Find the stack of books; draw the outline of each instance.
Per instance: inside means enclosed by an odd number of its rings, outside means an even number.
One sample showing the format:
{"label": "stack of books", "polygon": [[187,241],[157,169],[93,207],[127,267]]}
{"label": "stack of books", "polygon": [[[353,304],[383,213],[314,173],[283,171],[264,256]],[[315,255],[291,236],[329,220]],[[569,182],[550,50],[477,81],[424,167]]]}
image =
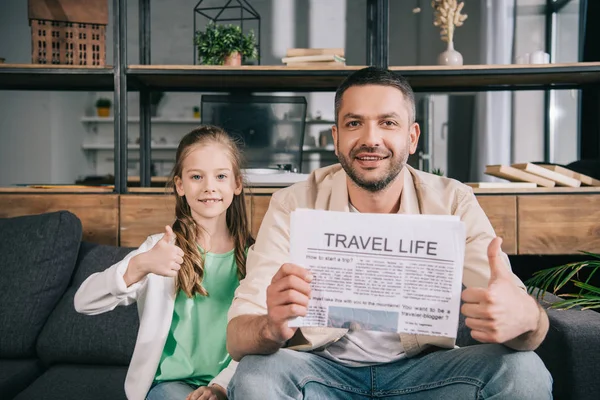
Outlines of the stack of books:
{"label": "stack of books", "polygon": [[345,66],[344,49],[342,48],[292,48],[287,50],[286,55],[282,60],[285,65],[291,67],[308,67],[306,66],[318,67]]}
{"label": "stack of books", "polygon": [[[600,180],[587,176],[557,165],[532,163],[518,163],[510,165],[486,165],[485,174],[507,180],[510,182],[489,183],[484,186],[490,188],[493,187],[504,188],[512,185],[515,187],[525,187],[527,184],[533,187],[552,187],[559,186],[577,188],[581,186],[600,186]],[[484,187],[483,185],[476,187]]]}

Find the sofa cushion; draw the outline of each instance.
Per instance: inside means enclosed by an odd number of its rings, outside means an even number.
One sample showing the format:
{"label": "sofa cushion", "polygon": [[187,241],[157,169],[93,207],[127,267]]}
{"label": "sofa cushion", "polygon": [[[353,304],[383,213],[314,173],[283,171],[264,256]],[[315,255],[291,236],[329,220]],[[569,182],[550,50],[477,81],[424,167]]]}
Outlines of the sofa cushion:
{"label": "sofa cushion", "polygon": [[136,306],[120,307],[104,314],[89,316],[77,313],[74,308],[74,297],[75,293],[83,281],[93,273],[102,271],[126,256],[132,249],[86,243],[82,242],[76,271],[73,276],[73,281],[48,319],[39,337],[37,347],[38,355],[46,365],[70,363],[117,365],[128,365],[132,355],[138,330],[139,320]]}
{"label": "sofa cushion", "polygon": [[126,400],[124,389],[124,384],[127,368],[123,367],[57,365],[47,371],[14,399],[15,400],[90,400]]}
{"label": "sofa cushion", "polygon": [[43,372],[40,361],[36,359],[23,359],[21,360],[0,360],[0,398],[7,400],[11,399],[34,381]]}
{"label": "sofa cushion", "polygon": [[20,358],[35,357],[35,341],[45,322],[68,286],[74,269],[82,234],[81,221],[71,212],[61,211],[44,214],[0,219],[0,296],[0,358]]}

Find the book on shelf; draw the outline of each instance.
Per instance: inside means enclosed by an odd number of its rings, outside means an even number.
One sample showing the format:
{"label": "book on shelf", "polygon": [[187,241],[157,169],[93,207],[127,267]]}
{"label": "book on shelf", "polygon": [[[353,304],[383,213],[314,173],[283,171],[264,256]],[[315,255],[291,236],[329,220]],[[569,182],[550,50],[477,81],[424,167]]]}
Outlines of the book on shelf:
{"label": "book on shelf", "polygon": [[531,182],[466,182],[465,184],[473,188],[488,189],[519,189],[536,188],[538,184]]}
{"label": "book on shelf", "polygon": [[600,186],[600,180],[591,177],[571,170],[567,168],[558,165],[546,164],[536,164],[536,165],[558,173],[566,176],[580,181],[582,185],[589,186]]}
{"label": "book on shelf", "polygon": [[520,170],[554,181],[558,186],[577,187],[581,186],[581,181],[578,180],[559,173],[535,164],[531,163],[516,163],[511,166]]}
{"label": "book on shelf", "polygon": [[555,181],[530,173],[508,165],[487,165],[484,174],[497,177],[513,182],[531,182],[544,187],[555,187]]}
{"label": "book on shelf", "polygon": [[314,67],[320,67],[341,66],[345,66],[345,62],[331,61],[324,61],[322,62],[299,62],[287,63],[286,65],[290,67],[307,67],[305,66]]}
{"label": "book on shelf", "polygon": [[286,57],[299,57],[303,56],[326,55],[336,55],[344,57],[345,53],[344,48],[289,48],[286,53]]}
{"label": "book on shelf", "polygon": [[282,62],[289,66],[293,66],[299,63],[309,63],[332,62],[336,62],[341,64],[345,64],[345,59],[343,56],[335,55],[311,55],[307,56],[303,56],[287,57],[282,58]]}

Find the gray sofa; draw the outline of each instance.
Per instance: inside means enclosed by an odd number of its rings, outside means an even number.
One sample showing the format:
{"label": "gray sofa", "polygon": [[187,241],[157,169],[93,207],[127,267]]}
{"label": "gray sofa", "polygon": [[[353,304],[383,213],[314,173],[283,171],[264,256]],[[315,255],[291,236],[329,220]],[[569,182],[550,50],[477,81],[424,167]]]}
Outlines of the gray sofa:
{"label": "gray sofa", "polygon": [[[132,249],[98,245],[81,241],[82,227],[78,218],[69,212],[63,211],[32,216],[0,219],[0,399],[37,400],[125,399],[123,385],[128,364],[133,350],[138,326],[137,307],[120,307],[109,313],[97,316],[86,316],[76,313],[73,306],[74,294],[81,283],[92,273],[106,268],[121,259]],[[550,333],[538,352],[554,377],[554,393],[556,399],[596,399],[600,389],[595,366],[600,365],[600,314],[592,311],[563,311],[549,310],[551,325]],[[474,343],[465,327],[461,327],[457,343],[462,346]]]}

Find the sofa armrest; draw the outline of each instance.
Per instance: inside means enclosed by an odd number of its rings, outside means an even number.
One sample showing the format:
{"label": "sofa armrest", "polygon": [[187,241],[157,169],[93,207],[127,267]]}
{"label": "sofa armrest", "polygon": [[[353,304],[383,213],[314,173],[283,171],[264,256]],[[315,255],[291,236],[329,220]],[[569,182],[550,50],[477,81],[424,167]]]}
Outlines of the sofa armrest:
{"label": "sofa armrest", "polygon": [[547,336],[536,352],[541,358],[550,372],[554,380],[554,398],[559,399],[596,399],[600,389],[600,381],[597,374],[596,366],[600,364],[600,313],[589,310],[561,310],[549,308],[551,304],[559,300],[558,297],[547,294],[539,301],[547,311],[550,322],[550,328]]}

